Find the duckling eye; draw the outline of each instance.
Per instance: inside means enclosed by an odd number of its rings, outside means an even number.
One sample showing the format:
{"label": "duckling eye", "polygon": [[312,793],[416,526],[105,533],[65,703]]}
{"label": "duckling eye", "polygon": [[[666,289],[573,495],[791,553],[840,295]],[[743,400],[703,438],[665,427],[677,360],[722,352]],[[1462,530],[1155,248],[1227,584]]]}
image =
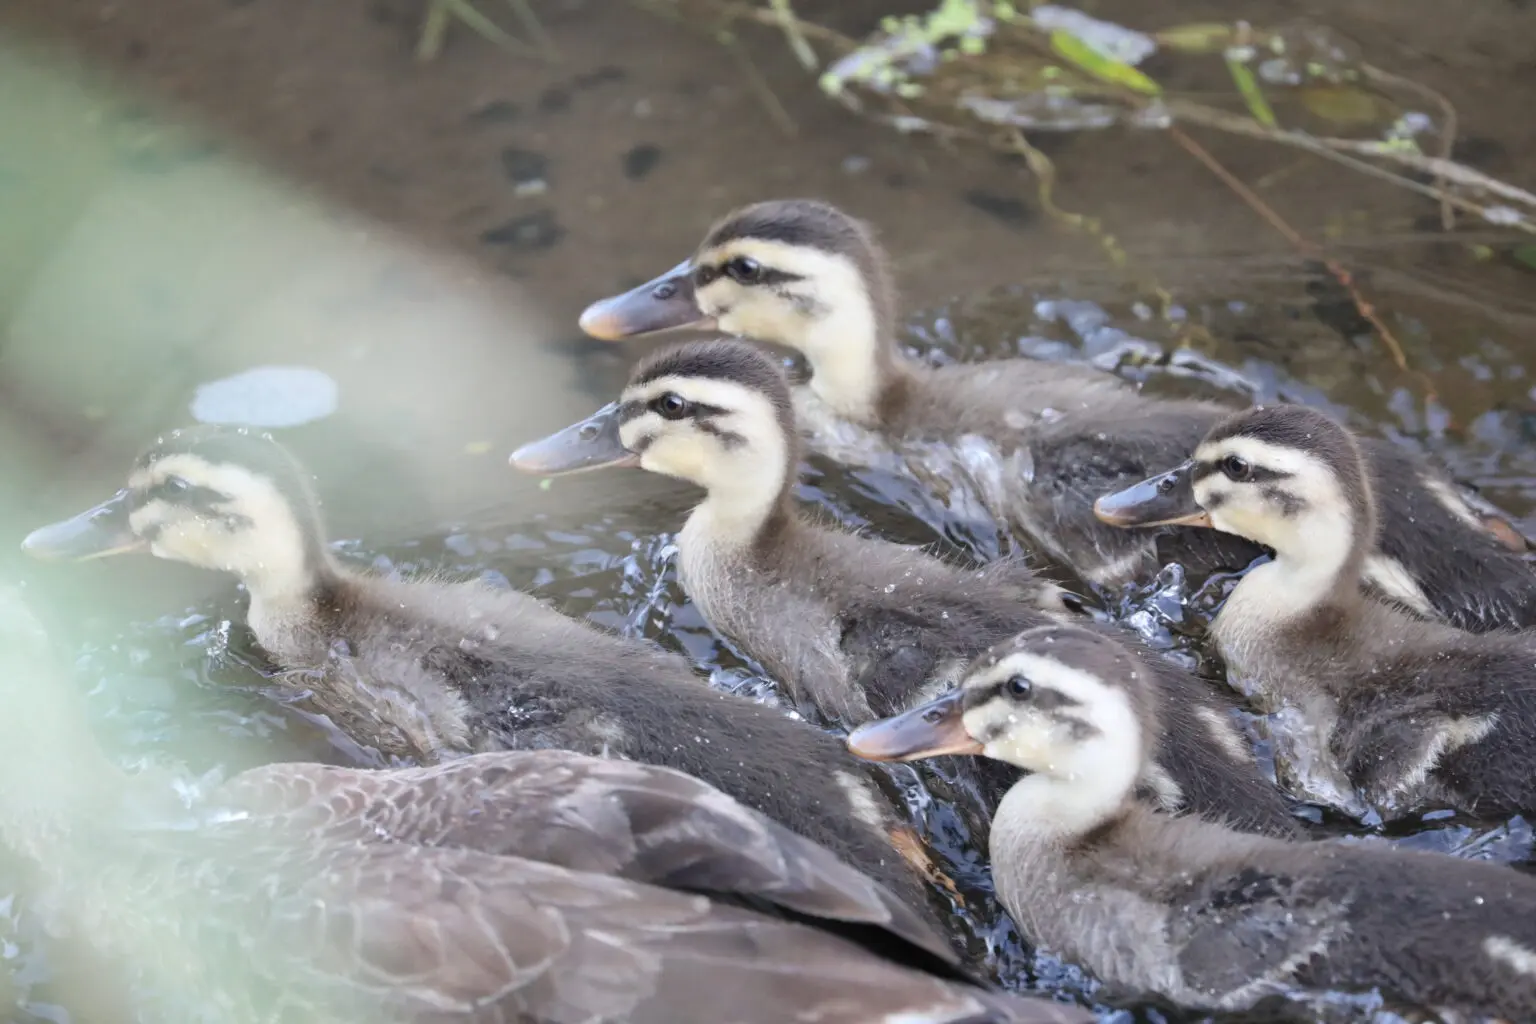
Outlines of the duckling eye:
{"label": "duckling eye", "polygon": [[685,417],[690,411],[692,404],[681,396],[674,392],[667,392],[650,401],[650,408],[656,413],[669,420],[679,420]]}
{"label": "duckling eye", "polygon": [[1028,699],[1032,694],[1032,681],[1024,675],[1014,675],[1008,679],[1005,685],[1009,694],[1015,698]]}
{"label": "duckling eye", "polygon": [[1252,475],[1253,469],[1250,463],[1235,455],[1227,455],[1220,460],[1218,467],[1223,474],[1230,480],[1236,482],[1242,482],[1248,480]]}
{"label": "duckling eye", "polygon": [[178,476],[169,476],[160,482],[155,489],[161,497],[173,498],[187,493],[191,488],[190,482]]}
{"label": "duckling eye", "polygon": [[722,268],[724,273],[738,283],[743,284],[754,284],[761,278],[762,268],[758,262],[748,257],[739,256],[731,259],[724,264]]}

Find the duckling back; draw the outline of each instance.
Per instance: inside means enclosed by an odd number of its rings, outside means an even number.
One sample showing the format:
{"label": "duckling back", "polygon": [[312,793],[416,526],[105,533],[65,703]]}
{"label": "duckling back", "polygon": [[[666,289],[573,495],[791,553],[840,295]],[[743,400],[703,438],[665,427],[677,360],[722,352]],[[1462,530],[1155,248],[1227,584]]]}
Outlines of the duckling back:
{"label": "duckling back", "polygon": [[869,772],[830,735],[749,699],[713,690],[681,659],[648,644],[615,636],[562,615],[527,595],[474,583],[408,582],[338,575],[308,628],[257,637],[290,673],[321,672],[329,683],[311,690],[328,693],[354,738],[364,742],[380,733],[375,718],[382,694],[402,707],[429,706],[436,712],[418,736],[461,737],[453,748],[404,751],[415,758],[480,750],[559,749],[665,766],[697,776],[798,833],[827,846],[921,907],[927,893],[889,843],[896,821]]}
{"label": "duckling back", "polygon": [[1536,812],[1536,689],[1536,631],[1467,633],[1436,623],[1427,623],[1393,608],[1367,604],[1345,631],[1321,631],[1290,669],[1335,701],[1337,720],[1327,745],[1349,779],[1382,813],[1395,816],[1421,808],[1450,806],[1482,817]]}
{"label": "duckling back", "polygon": [[1525,954],[1536,948],[1536,880],[1502,865],[1346,842],[1300,844],[1242,834],[1193,818],[1175,818],[1130,805],[1121,816],[1080,838],[1032,841],[1021,832],[1009,832],[1007,857],[999,853],[993,868],[1001,896],[1028,938],[1120,985],[1160,993],[1188,1006],[1238,1010],[1273,992],[1300,988],[1358,992],[1378,989],[1387,997],[1426,1007],[1448,1007],[1522,1020],[1536,1012],[1536,977]]}

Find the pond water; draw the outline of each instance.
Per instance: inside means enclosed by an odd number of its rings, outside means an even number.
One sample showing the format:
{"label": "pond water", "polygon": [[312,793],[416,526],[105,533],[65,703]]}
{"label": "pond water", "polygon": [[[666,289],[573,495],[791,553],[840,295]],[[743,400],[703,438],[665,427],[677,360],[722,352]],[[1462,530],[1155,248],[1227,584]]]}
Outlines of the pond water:
{"label": "pond water", "polygon": [[[0,63],[0,81],[50,113],[0,120],[0,219],[16,228],[0,239],[1,419],[18,443],[0,454],[8,490],[0,525],[16,536],[119,487],[130,453],[159,430],[192,420],[237,417],[272,424],[315,470],[342,560],[381,572],[480,574],[540,594],[568,613],[681,650],[720,686],[774,701],[775,685],[705,627],[676,584],[671,541],[695,493],[636,473],[535,485],[504,466],[505,453],[612,398],[637,350],[576,344],[574,318],[583,303],[673,265],[716,214],[751,198],[813,192],[880,224],[911,302],[904,340],[933,360],[1023,357],[1089,361],[1160,391],[1306,401],[1435,458],[1529,534],[1536,532],[1536,315],[1526,269],[1470,258],[1464,245],[1404,236],[1400,225],[1435,213],[1432,204],[1343,177],[1323,188],[1291,169],[1269,195],[1305,227],[1358,207],[1373,219],[1346,239],[1350,266],[1402,346],[1409,370],[1398,367],[1329,272],[1269,239],[1217,184],[1138,136],[1065,141],[1052,149],[1075,204],[1120,215],[1117,231],[1176,294],[1171,313],[1021,201],[1017,167],[980,154],[943,154],[834,111],[802,83],[782,90],[801,135],[787,146],[715,46],[623,5],[551,4],[550,24],[568,53],[562,68],[534,69],[459,37],[431,70],[408,61],[409,4],[383,2],[344,12],[273,0],[189,8],[172,0],[146,0],[100,17],[99,4],[63,0],[0,12],[0,22],[48,57]],[[241,595],[231,582],[143,560],[74,567],[35,567],[3,555],[0,568],[23,579],[75,659],[102,741],[122,762],[166,761],[193,775],[294,758],[369,763],[368,755],[270,691],[240,620]],[[1097,997],[1082,973],[1025,949],[992,904],[983,854],[970,843],[973,812],[938,779],[899,768],[892,781],[965,897],[956,915],[975,952],[1007,985]],[[963,556],[994,553],[999,538],[895,478],[811,462],[799,495],[844,523]],[[0,904],[1,1005],[17,1020],[66,1021],[62,995],[72,990],[67,955],[43,941],[21,883]],[[1199,659],[1198,637],[1219,588],[1171,570],[1141,588],[1098,598],[1106,611],[1176,657]],[[1525,822],[1474,822],[1433,814],[1376,838],[1530,866],[1532,835]],[[1517,38],[1528,17],[1512,3],[1507,23],[1466,27],[1449,67],[1505,59],[1490,39]],[[1533,152],[1525,123],[1498,134],[1484,105],[1471,117],[1496,163]],[[170,98],[220,145],[156,136],[156,104]],[[1382,1011],[1365,1001],[1331,1000],[1298,1012],[1299,1019],[1364,1020]],[[1107,1020],[1182,1021],[1198,1018],[1152,1007],[1105,1011]],[[135,89],[80,84],[81,68],[108,69]],[[1407,16],[1389,26],[1403,38],[1451,31]],[[793,67],[769,42],[754,52],[770,76]],[[1319,835],[1361,830],[1301,807]],[[1346,6],[1367,25],[1388,16],[1364,3]],[[850,22],[888,4],[847,4]],[[305,189],[249,170],[276,166]],[[1490,84],[1469,74],[1471,94],[1486,100]]]}
{"label": "pond water", "polygon": [[[649,637],[690,657],[718,685],[768,701],[776,700],[774,683],[708,631],[677,585],[671,539],[694,495],[682,490],[627,500],[621,494],[577,511],[522,512],[508,507],[383,545],[361,537],[334,541],[344,563],[383,573],[445,572],[532,590],[568,612],[631,635]],[[189,774],[232,772],[277,758],[371,764],[375,759],[304,711],[277,698],[261,673],[261,660],[240,622],[241,594],[230,584],[217,597],[190,607],[145,609],[137,620],[106,626],[80,646],[76,665],[104,741],[126,762],[170,762]],[[1018,356],[1092,361],[1144,381],[1151,391],[1251,393],[1264,399],[1307,400],[1349,412],[1274,362],[1241,358],[1240,343],[1216,358],[1170,357],[1167,339],[1133,307],[1117,310],[1079,300],[999,293],[912,318],[908,331],[913,350],[936,360]],[[1009,921],[992,904],[984,855],[970,843],[975,808],[934,799],[928,785],[945,782],[901,767],[892,774],[915,822],[959,885],[965,903],[955,913],[975,952],[1009,985],[1067,991],[1092,999],[1093,987],[1079,971],[1023,948]],[[893,478],[814,462],[806,466],[799,496],[851,527],[869,527],[896,540],[939,541],[950,557],[963,558],[996,551],[997,536]],[[1194,660],[1219,580],[1201,590],[1173,566],[1156,580],[1120,595],[1099,595],[1107,611],[1160,647]],[[1505,481],[1505,508],[1515,515],[1530,513],[1526,446],[1497,444],[1514,425],[1462,440],[1398,417],[1373,421],[1356,411],[1356,420],[1433,450],[1454,467],[1479,466],[1483,480]],[[1479,822],[1435,812],[1395,827],[1389,841],[1526,865],[1533,841],[1526,822]],[[31,964],[24,892],[8,902],[9,945],[29,968],[17,972],[18,1008],[36,1019],[50,1019],[47,972]],[[1375,1008],[1349,999],[1307,1008],[1332,1020],[1368,1019]],[[1321,836],[1348,832],[1346,823],[1304,806],[1298,810]],[[1148,1008],[1131,1017],[1149,1020],[1200,1019]],[[554,481],[547,495],[554,506],[569,481]],[[1242,318],[1243,311],[1226,305],[1219,315]],[[558,504],[581,504],[574,494]],[[1212,308],[1189,316],[1217,316]]]}

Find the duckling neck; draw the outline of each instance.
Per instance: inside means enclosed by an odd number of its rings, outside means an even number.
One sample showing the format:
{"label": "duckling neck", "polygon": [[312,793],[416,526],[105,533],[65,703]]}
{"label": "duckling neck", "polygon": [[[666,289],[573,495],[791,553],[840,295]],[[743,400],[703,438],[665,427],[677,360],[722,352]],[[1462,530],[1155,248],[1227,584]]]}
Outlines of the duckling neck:
{"label": "duckling neck", "polygon": [[1086,746],[1068,764],[1054,766],[1050,772],[1036,772],[1022,778],[1005,795],[994,818],[991,843],[1066,842],[1103,824],[1117,812],[1136,785],[1140,769],[1140,743],[1110,744],[1107,738]]}
{"label": "duckling neck", "polygon": [[1350,610],[1360,601],[1360,580],[1365,561],[1367,543],[1362,535],[1348,522],[1329,521],[1304,524],[1295,533],[1295,542],[1275,545],[1275,560],[1250,571],[1234,589],[1218,618],[1218,630],[1223,619],[1228,621],[1261,619],[1276,623],[1286,623],[1311,614],[1326,606]]}
{"label": "duckling neck", "polygon": [[320,548],[311,550],[302,558],[268,561],[261,568],[241,575],[251,598],[247,615],[248,623],[259,640],[273,624],[309,617],[315,600],[332,589],[334,584],[342,578],[343,572],[327,552]]}
{"label": "duckling neck", "polygon": [[1016,904],[1010,893],[1026,898],[1031,886],[1029,865],[1034,862],[1034,851],[1066,845],[1113,819],[1124,805],[1138,780],[1140,745],[1134,740],[1115,749],[1104,742],[1097,744],[1101,749],[1073,760],[1081,769],[1072,766],[1026,775],[1006,793],[994,817],[990,840],[990,850],[999,892],[1008,907]]}
{"label": "duckling neck", "polygon": [[873,426],[880,418],[881,409],[893,392],[901,388],[917,371],[917,366],[902,353],[882,329],[880,319],[871,305],[851,303],[834,309],[814,326],[803,347],[813,372],[809,386],[813,394],[842,418],[866,426]]}
{"label": "duckling neck", "polygon": [[772,463],[765,458],[764,465],[778,465],[777,470],[764,470],[757,467],[734,467],[709,484],[707,497],[693,510],[679,538],[680,551],[686,561],[689,555],[706,549],[718,555],[728,553],[743,555],[751,551],[766,533],[792,516],[791,454],[781,441]]}

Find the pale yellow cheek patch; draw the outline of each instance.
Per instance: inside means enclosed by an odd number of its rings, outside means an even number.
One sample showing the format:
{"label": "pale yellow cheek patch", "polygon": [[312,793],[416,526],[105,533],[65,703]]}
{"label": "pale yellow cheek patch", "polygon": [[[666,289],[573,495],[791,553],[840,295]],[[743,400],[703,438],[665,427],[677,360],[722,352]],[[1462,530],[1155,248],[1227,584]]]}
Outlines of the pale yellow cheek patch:
{"label": "pale yellow cheek patch", "polygon": [[1262,542],[1273,532],[1271,528],[1272,519],[1261,511],[1250,508],[1237,496],[1229,496],[1228,500],[1216,510],[1210,513],[1212,525],[1218,529]]}
{"label": "pale yellow cheek patch", "polygon": [[1024,767],[1037,767],[1054,759],[1053,729],[1037,715],[1015,709],[1006,702],[999,701],[971,709],[963,716],[967,733],[973,737],[997,736],[984,747],[987,756]]}
{"label": "pale yellow cheek patch", "polygon": [[708,457],[698,442],[689,440],[661,438],[652,443],[641,457],[641,466],[648,471],[697,482],[706,479]]}

